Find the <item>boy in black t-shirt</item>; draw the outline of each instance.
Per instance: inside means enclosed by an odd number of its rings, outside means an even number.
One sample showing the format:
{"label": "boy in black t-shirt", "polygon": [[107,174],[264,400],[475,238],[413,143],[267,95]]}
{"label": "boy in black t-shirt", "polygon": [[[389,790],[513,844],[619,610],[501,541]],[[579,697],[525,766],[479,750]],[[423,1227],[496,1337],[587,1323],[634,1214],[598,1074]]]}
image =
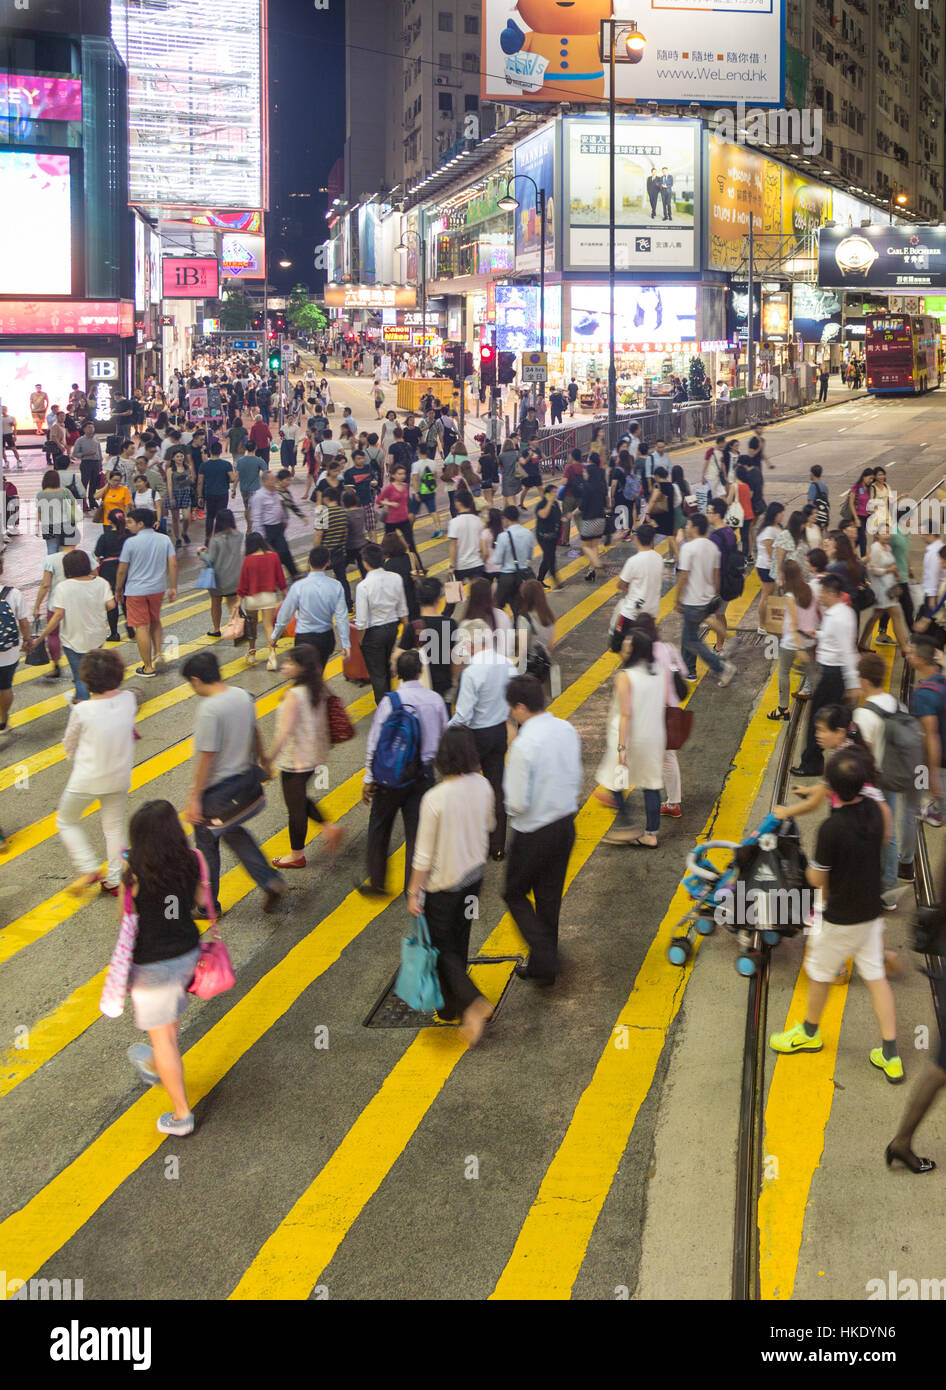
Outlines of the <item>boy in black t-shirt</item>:
{"label": "boy in black t-shirt", "polygon": [[897,1051],[894,999],[885,971],[881,891],[884,826],[878,801],[861,794],[866,780],[866,764],[856,750],[841,750],[825,764],[825,776],[834,809],[820,827],[814,856],[806,869],[809,886],[821,891],[826,905],[811,934],[805,960],[808,988],[805,1021],[770,1037],[770,1046],[777,1052],[821,1051],[823,1044],[819,1023],[834,981],[845,962],[851,955],[868,990],[881,1033],[882,1045],[871,1050],[868,1058],[895,1085],[904,1079],[903,1065]]}

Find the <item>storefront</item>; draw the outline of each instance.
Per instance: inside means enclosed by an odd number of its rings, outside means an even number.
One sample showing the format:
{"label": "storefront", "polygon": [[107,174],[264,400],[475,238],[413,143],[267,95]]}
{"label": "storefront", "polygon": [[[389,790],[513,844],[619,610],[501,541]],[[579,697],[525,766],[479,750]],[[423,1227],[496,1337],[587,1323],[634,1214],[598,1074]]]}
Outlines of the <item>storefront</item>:
{"label": "storefront", "polygon": [[134,308],[132,302],[32,301],[0,301],[0,398],[16,420],[18,431],[32,433],[34,427],[28,401],[37,384],[48,397],[51,406],[65,407],[75,384],[86,391],[98,431],[108,432],[116,400],[131,393],[134,369]]}

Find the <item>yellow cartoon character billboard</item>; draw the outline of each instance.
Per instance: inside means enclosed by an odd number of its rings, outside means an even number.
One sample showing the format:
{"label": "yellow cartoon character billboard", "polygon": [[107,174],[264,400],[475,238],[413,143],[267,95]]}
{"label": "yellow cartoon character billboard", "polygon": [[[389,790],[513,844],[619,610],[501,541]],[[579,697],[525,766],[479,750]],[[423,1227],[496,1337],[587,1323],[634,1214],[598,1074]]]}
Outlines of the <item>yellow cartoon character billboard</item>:
{"label": "yellow cartoon character billboard", "polygon": [[604,68],[600,51],[600,22],[613,16],[612,0],[517,0],[515,11],[531,32],[525,32],[513,18],[509,19],[500,36],[500,46],[505,56],[505,75],[508,82],[538,99],[563,100],[566,93],[573,92],[577,100],[604,98]]}

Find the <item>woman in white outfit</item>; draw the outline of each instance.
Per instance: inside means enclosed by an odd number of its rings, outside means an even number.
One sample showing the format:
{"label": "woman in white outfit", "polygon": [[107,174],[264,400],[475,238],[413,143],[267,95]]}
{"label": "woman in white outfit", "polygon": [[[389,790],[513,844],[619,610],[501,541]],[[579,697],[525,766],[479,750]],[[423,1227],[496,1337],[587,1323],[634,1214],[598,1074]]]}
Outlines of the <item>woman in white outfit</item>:
{"label": "woman in white outfit", "polygon": [[[658,843],[664,753],[666,749],[665,716],[665,676],[656,666],[652,639],[640,630],[632,630],[621,646],[622,665],[614,679],[605,753],[596,773],[599,783],[613,792],[618,800],[618,823],[605,838],[606,843],[656,850]],[[643,832],[631,828],[626,795],[633,785],[643,792],[646,820]]]}
{"label": "woman in white outfit", "polygon": [[[66,890],[76,896],[99,881],[103,892],[117,893],[122,874],[125,843],[125,813],[131,778],[137,703],[132,690],[122,688],[125,671],[121,658],[112,650],[94,650],[83,654],[80,664],[81,679],[89,691],[89,698],[73,705],[63,739],[66,755],[73,760],[72,772],[60,800],[57,815],[57,828],[79,877]],[[98,799],[108,858],[107,872],[100,873],[101,858],[90,842],[83,813]]]}
{"label": "woman in white outfit", "polygon": [[[665,707],[680,708],[681,702],[675,677],[685,682],[686,666],[678,648],[671,643],[661,640],[658,629],[651,614],[641,612],[634,621],[633,628],[644,632],[653,642],[654,662],[665,678]],[[682,792],[680,769],[676,750],[665,748],[662,769],[667,798],[660,806],[660,815],[677,819],[682,816],[681,802]]]}

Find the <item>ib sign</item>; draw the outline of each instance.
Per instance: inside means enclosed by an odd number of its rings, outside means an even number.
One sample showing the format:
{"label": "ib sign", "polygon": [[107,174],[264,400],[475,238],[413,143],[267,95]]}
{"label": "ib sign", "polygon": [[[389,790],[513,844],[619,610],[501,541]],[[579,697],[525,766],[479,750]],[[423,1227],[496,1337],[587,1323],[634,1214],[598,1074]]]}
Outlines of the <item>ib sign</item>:
{"label": "ib sign", "polygon": [[162,261],[162,298],[188,298],[193,299],[216,298],[219,292],[219,266],[216,258],[206,257],[187,257],[183,258],[165,257]]}

